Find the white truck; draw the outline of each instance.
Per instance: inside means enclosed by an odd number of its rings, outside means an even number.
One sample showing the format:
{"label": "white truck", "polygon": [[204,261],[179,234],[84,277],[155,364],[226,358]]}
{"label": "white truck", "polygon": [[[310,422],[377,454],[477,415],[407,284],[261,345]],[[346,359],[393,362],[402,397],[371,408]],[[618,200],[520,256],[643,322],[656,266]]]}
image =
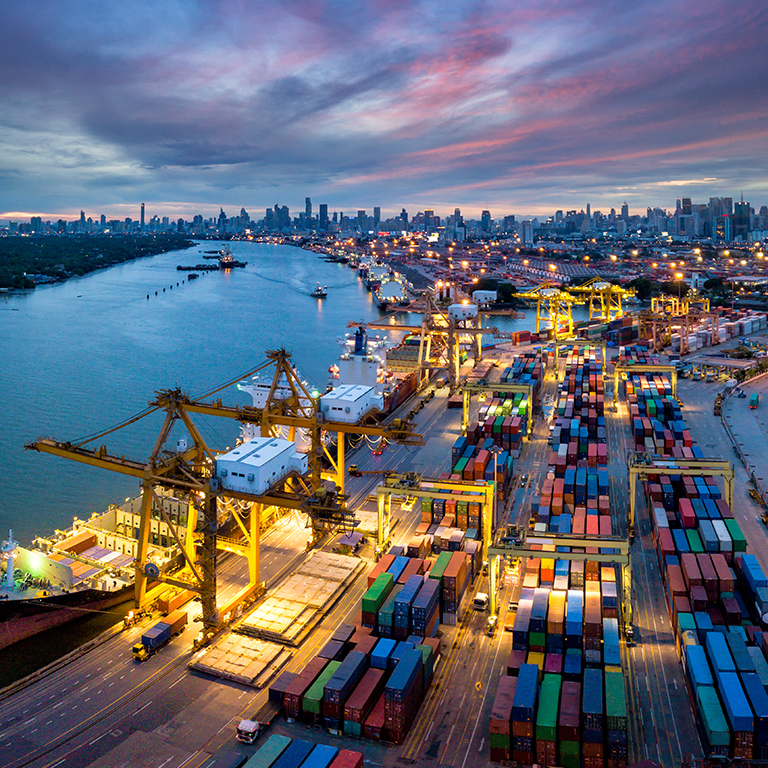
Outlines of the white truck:
{"label": "white truck", "polygon": [[258,711],[253,717],[253,719],[247,718],[241,719],[236,730],[236,737],[238,741],[249,744],[254,743],[259,737],[269,726],[274,718],[280,711],[280,704],[268,700]]}

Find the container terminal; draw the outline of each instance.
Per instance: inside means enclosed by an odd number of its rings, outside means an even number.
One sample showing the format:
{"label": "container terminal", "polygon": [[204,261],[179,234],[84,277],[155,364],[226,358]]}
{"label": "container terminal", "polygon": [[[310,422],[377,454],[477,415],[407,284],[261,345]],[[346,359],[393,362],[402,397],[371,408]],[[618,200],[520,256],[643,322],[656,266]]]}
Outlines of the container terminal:
{"label": "container terminal", "polygon": [[[48,549],[47,556],[61,571],[129,539],[135,609],[123,624],[64,660],[2,692],[0,759],[7,766],[186,766],[539,765],[619,768],[647,761],[661,765],[758,764],[768,756],[768,643],[763,641],[768,590],[761,460],[752,441],[760,378],[736,387],[732,374],[744,362],[708,352],[758,340],[766,328],[766,315],[740,311],[680,322],[615,312],[577,329],[567,318],[568,299],[542,288],[528,297],[549,320],[533,332],[506,333],[481,325],[476,304],[431,305],[391,358],[413,393],[386,410],[382,366],[358,335],[353,352],[342,355],[325,395],[312,394],[284,350],[272,350],[249,383],[254,406],[227,406],[225,386],[196,401],[177,390],[161,390],[151,405],[166,415],[149,460],[112,455],[106,447],[43,439],[26,447],[137,478],[142,495],[114,510],[100,534],[95,521],[83,521]],[[195,422],[200,416],[234,419],[243,425],[243,441],[233,448],[207,445]],[[134,515],[115,538],[111,518]],[[17,552],[11,533],[5,551]]]}

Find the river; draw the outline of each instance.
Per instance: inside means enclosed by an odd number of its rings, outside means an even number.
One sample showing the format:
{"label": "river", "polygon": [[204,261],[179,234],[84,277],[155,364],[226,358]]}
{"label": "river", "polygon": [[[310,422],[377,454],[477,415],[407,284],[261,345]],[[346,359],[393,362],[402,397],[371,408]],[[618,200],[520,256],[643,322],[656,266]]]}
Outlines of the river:
{"label": "river", "polygon": [[[235,242],[230,245],[235,258],[248,261],[247,268],[203,274],[193,282],[175,266],[201,263],[204,250],[218,249],[220,244],[208,241],[188,250],[171,252],[128,263],[22,295],[3,296],[0,307],[0,386],[6,405],[0,424],[0,458],[5,474],[0,505],[0,541],[11,527],[18,542],[28,544],[34,536],[70,525],[74,515],[85,517],[139,492],[135,479],[23,449],[24,444],[43,436],[72,441],[103,431],[144,410],[156,390],[177,387],[197,397],[265,362],[265,350],[286,347],[304,377],[314,386],[325,389],[328,365],[336,359],[348,322],[376,319],[382,315],[355,271],[345,265],[326,263],[314,253],[289,246]],[[98,441],[114,454],[143,459],[148,455],[161,423],[158,413]],[[232,421],[198,419],[203,437],[218,448],[233,444],[238,428]],[[534,311],[524,321],[492,318],[493,324],[510,330],[533,327]],[[250,398],[233,386],[220,394],[225,403],[250,403]],[[318,283],[328,286],[328,298],[320,301],[308,296]],[[411,314],[408,323],[417,324],[420,316]]]}

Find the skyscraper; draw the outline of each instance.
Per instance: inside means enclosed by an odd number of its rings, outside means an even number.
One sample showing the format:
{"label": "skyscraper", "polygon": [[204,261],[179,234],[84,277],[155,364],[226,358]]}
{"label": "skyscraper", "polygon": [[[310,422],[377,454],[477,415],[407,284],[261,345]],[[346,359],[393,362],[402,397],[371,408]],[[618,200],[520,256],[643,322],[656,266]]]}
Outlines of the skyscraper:
{"label": "skyscraper", "polygon": [[310,197],[305,197],[305,215],[307,223],[307,226],[311,226],[312,212],[312,205]]}
{"label": "skyscraper", "polygon": [[328,204],[319,204],[319,229],[322,231],[326,231],[328,228],[329,219],[328,218]]}
{"label": "skyscraper", "polygon": [[629,207],[627,202],[625,201],[621,207],[621,219],[625,221],[625,222],[629,220]]}
{"label": "skyscraper", "polygon": [[483,232],[489,233],[491,229],[491,215],[489,210],[483,210],[481,214],[481,228]]}
{"label": "skyscraper", "polygon": [[140,231],[144,232],[145,228],[145,204],[143,203],[141,204],[140,219]]}
{"label": "skyscraper", "polygon": [[378,229],[381,219],[381,207],[374,207],[373,211],[374,229]]}

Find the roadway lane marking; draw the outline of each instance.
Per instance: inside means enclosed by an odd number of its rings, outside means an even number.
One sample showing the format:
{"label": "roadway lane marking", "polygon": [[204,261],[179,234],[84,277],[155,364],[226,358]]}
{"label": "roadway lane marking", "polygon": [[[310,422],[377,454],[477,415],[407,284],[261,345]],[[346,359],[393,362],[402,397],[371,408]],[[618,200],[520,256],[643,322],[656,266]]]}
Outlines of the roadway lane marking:
{"label": "roadway lane marking", "polygon": [[185,679],[186,675],[182,675],[180,678],[171,685],[170,685],[168,689],[172,688],[183,680]]}
{"label": "roadway lane marking", "polygon": [[94,744],[107,735],[107,731],[91,741],[90,740],[89,745],[93,745]]}
{"label": "roadway lane marking", "polygon": [[217,733],[219,734],[226,729],[235,718],[237,716],[234,716],[227,721]]}
{"label": "roadway lane marking", "polygon": [[85,699],[84,702],[86,702],[90,701],[90,697],[89,697]]}
{"label": "roadway lane marking", "polygon": [[163,762],[164,763],[159,764],[158,768],[162,768],[166,763],[170,762],[174,758],[170,757]]}
{"label": "roadway lane marking", "polygon": [[150,706],[152,702],[150,701],[138,709],[132,714],[136,715],[143,710]]}
{"label": "roadway lane marking", "polygon": [[65,758],[63,758],[58,761],[50,766],[50,768],[54,768],[62,763],[67,759]]}

